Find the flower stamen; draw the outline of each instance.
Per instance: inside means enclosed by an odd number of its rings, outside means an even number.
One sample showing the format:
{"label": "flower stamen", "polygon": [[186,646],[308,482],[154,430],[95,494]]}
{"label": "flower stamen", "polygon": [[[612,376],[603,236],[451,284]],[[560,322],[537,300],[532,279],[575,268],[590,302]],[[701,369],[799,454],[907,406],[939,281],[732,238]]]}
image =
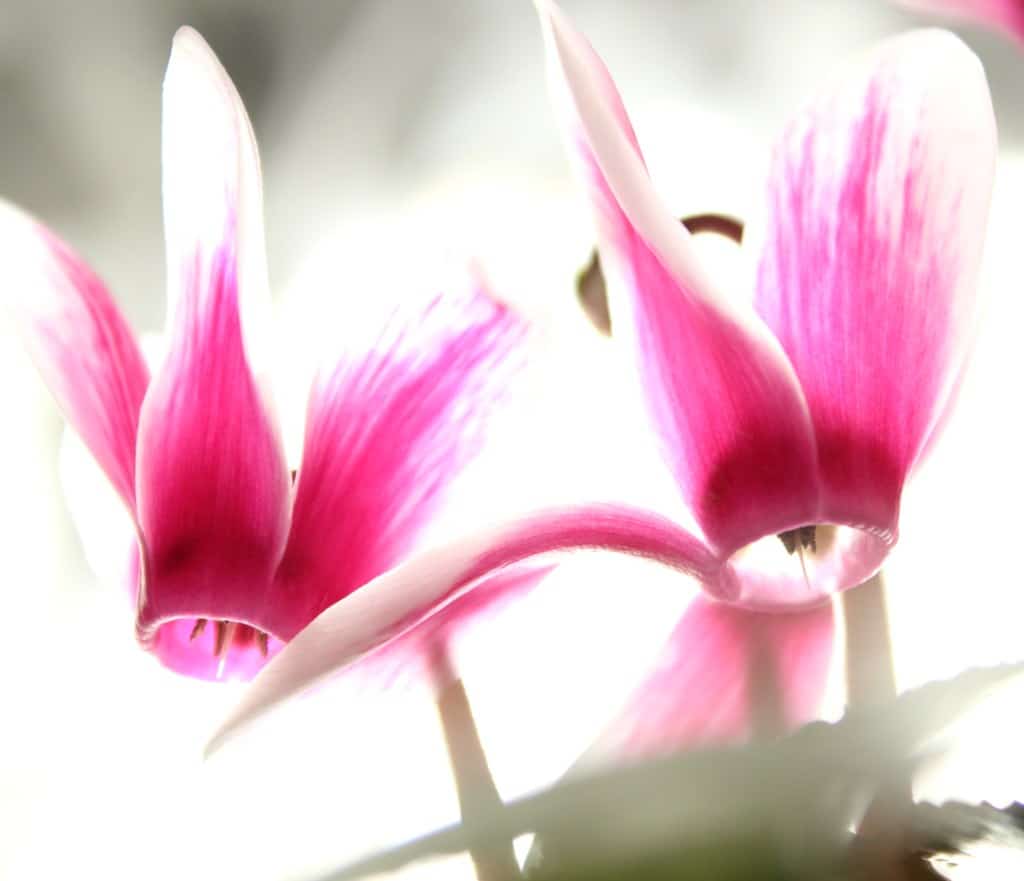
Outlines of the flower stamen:
{"label": "flower stamen", "polygon": [[[226,643],[230,642],[228,629],[229,625],[227,621],[221,620],[216,621],[216,628],[214,642],[214,650],[213,652],[215,657],[222,657]],[[234,628],[232,625],[230,636],[234,635]]]}
{"label": "flower stamen", "polygon": [[804,581],[809,591],[811,590],[810,579],[808,575],[805,550],[812,554],[816,553],[818,549],[816,525],[807,525],[776,534],[791,557],[795,552],[798,556]]}
{"label": "flower stamen", "polygon": [[[244,648],[255,643],[262,657],[266,658],[269,654],[269,633],[249,625],[223,619],[215,621],[215,627],[213,643],[213,656],[220,659],[218,670],[218,678],[222,672],[228,655],[232,647]],[[189,634],[189,641],[193,642],[204,633],[209,619],[205,618],[197,618]]]}
{"label": "flower stamen", "polygon": [[817,528],[814,524],[780,532],[777,535],[790,555],[799,550],[801,559],[803,561],[803,550],[808,549],[813,553],[817,553]]}

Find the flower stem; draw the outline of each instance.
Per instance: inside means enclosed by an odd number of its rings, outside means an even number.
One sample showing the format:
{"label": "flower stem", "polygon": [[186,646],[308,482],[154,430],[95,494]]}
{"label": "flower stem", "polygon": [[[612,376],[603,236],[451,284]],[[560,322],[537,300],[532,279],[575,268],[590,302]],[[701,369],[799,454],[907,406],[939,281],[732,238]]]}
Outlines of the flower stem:
{"label": "flower stem", "polygon": [[[860,709],[893,700],[897,695],[891,638],[882,575],[878,573],[863,584],[842,594],[846,640],[847,708]],[[859,825],[856,852],[860,862],[876,878],[913,879],[937,877],[908,846],[908,813],[912,803],[912,788],[910,778],[893,780],[879,791],[869,805]]]}
{"label": "flower stem", "polygon": [[[490,819],[504,808],[490,772],[464,687],[452,670],[446,653],[439,651],[434,656],[434,676],[438,691],[436,703],[444,735],[464,825],[468,828],[485,826]],[[521,877],[512,844],[509,840],[501,845],[492,845],[470,852],[479,881],[512,881]]]}
{"label": "flower stem", "polygon": [[860,586],[846,591],[841,595],[845,622],[847,703],[852,708],[870,706],[893,699],[897,693],[894,673],[892,647],[882,574],[878,573]]}

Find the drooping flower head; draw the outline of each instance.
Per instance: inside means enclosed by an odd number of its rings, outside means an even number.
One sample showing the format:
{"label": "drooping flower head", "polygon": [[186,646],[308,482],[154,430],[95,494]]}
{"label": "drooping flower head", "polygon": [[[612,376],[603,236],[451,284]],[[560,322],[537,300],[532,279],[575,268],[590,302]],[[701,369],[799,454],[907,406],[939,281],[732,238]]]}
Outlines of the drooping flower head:
{"label": "drooping flower head", "polygon": [[684,570],[698,580],[712,601],[697,602],[672,637],[668,674],[648,683],[665,701],[655,727],[716,734],[707,707],[721,715],[719,731],[736,730],[744,683],[760,662],[771,661],[792,693],[783,700],[789,725],[806,715],[821,691],[831,647],[830,595],[860,584],[876,572],[897,540],[903,486],[938,436],[953,407],[973,338],[977,311],[976,283],[994,171],[996,140],[992,108],[983,72],[975,56],[952,34],[927,30],[887,41],[792,120],[777,143],[768,180],[767,215],[753,288],[746,301],[728,297],[708,278],[686,232],[657,196],[621,99],[599,57],[553,3],[538,0],[554,82],[574,161],[597,218],[600,258],[608,279],[614,334],[629,353],[677,488],[701,528],[698,536],[653,513],[603,505],[539,513],[419,557],[379,579],[371,591],[342,601],[315,620],[255,683],[213,744],[323,674],[349,665],[387,640],[400,637],[497,567],[545,551],[586,546],[643,554]]}
{"label": "drooping flower head", "polygon": [[[610,77],[593,50],[553,4],[541,3],[574,158],[593,205],[610,292],[613,324],[632,354],[653,421],[678,486],[723,568],[707,587],[719,598],[752,608],[799,606],[860,583],[875,572],[897,538],[900,493],[952,408],[974,333],[977,303],[975,288],[994,170],[996,131],[982,67],[968,49],[948,32],[926,31],[890,40],[787,125],[775,149],[768,182],[767,218],[750,302],[733,302],[706,276],[687,233],[663,206],[649,180],[634,132]],[[806,572],[791,564],[779,535],[806,546]],[[777,556],[745,551],[763,539]]]}
{"label": "drooping flower head", "polygon": [[[525,325],[475,281],[467,290],[398,302],[378,335],[320,371],[309,394],[302,461],[296,476],[290,473],[265,375],[270,301],[264,247],[260,166],[250,122],[230,79],[199,35],[184,27],[175,38],[163,91],[163,188],[167,251],[168,316],[165,357],[151,378],[136,337],[97,276],[48,230],[13,206],[0,204],[0,245],[8,278],[5,300],[56,400],[119,494],[135,524],[131,585],[138,637],[167,667],[196,677],[249,677],[317,614],[397,563],[410,549],[456,475],[480,447],[487,417],[521,361]],[[514,578],[499,588],[522,587]]]}
{"label": "drooping flower head", "polygon": [[715,600],[694,602],[670,638],[653,675],[641,683],[596,749],[637,751],[742,736],[758,725],[756,690],[766,684],[774,693],[778,726],[792,726],[813,717],[826,682],[834,625],[823,598],[861,583],[875,573],[897,539],[900,501],[905,482],[932,444],[953,406],[974,334],[978,299],[975,289],[994,170],[996,129],[981,66],[961,42],[945,32],[922,32],[888,41],[788,123],[773,152],[756,274],[747,301],[730,299],[701,267],[687,232],[661,204],[646,172],[639,144],[612,79],[593,50],[554,4],[541,1],[540,8],[572,156],[594,210],[615,332],[628,349],[669,467],[721,568],[704,585]]}

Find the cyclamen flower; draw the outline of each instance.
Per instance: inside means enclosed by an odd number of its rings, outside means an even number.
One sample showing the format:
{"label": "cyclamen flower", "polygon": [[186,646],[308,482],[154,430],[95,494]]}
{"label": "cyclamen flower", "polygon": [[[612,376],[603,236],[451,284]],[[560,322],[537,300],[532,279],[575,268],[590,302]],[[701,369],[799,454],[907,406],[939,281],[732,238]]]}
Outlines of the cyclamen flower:
{"label": "cyclamen flower", "polygon": [[978,307],[975,289],[997,149],[992,108],[981,64],[959,40],[944,31],[925,31],[890,40],[788,124],[776,148],[768,182],[767,218],[755,282],[749,302],[725,296],[704,273],[687,233],[656,195],[620,97],[598,56],[553,3],[538,0],[573,156],[595,211],[616,339],[628,350],[678,490],[701,528],[699,537],[650,512],[607,506],[542,512],[414,559],[321,615],[269,666],[213,741],[214,747],[241,725],[316,679],[403,635],[497,567],[544,551],[587,546],[644,554],[694,575],[708,595],[687,613],[669,647],[668,670],[639,691],[635,708],[651,722],[642,738],[675,731],[688,739],[729,733],[750,722],[744,684],[760,663],[774,664],[788,722],[797,721],[819,697],[832,641],[830,597],[873,576],[897,541],[901,492],[952,411],[971,345]]}
{"label": "cyclamen flower", "polygon": [[[136,337],[97,276],[52,233],[11,205],[0,205],[0,248],[8,277],[5,295],[32,355],[63,410],[113,485],[134,519],[132,596],[137,605],[136,631],[142,644],[173,670],[201,678],[248,678],[320,612],[403,559],[450,484],[481,444],[483,424],[521,360],[524,324],[482,289],[414,302],[396,310],[378,338],[319,374],[309,394],[302,464],[293,480],[283,451],[278,423],[260,369],[269,292],[265,261],[259,159],[249,120],[230,79],[200,35],[185,27],[175,37],[163,92],[163,189],[167,246],[169,314],[166,357],[151,378]],[[520,588],[529,574],[502,580],[496,590]]]}
{"label": "cyclamen flower", "polygon": [[641,390],[677,485],[722,567],[704,586],[718,602],[695,602],[670,639],[658,671],[637,689],[611,733],[617,749],[635,751],[749,734],[758,678],[777,689],[778,725],[795,725],[812,716],[824,687],[832,635],[831,610],[815,606],[829,595],[856,586],[875,573],[897,540],[902,487],[939,433],[953,405],[976,325],[976,280],[992,184],[996,139],[990,100],[980,64],[954,36],[937,31],[912,34],[881,45],[862,67],[797,116],[783,131],[770,166],[765,224],[750,302],[733,302],[703,273],[687,233],[657,199],[625,108],[603,63],[553,3],[541,2],[557,85],[563,96],[573,156],[594,210],[614,329],[631,351]]}
{"label": "cyclamen flower", "polygon": [[1024,41],[1024,3],[1019,0],[898,0],[902,5],[922,12],[948,16],[974,22],[1004,32],[1018,41]]}

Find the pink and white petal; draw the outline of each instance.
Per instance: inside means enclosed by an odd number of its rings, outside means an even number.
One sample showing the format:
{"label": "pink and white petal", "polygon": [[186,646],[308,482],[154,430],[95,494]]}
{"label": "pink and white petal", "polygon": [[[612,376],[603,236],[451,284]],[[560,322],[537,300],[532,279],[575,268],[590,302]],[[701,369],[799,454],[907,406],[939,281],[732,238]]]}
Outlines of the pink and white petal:
{"label": "pink and white petal", "polygon": [[176,32],[163,86],[162,187],[167,255],[168,326],[172,326],[181,300],[196,299],[201,310],[205,298],[217,295],[212,285],[195,287],[195,274],[209,275],[227,245],[232,252],[237,276],[244,338],[250,360],[261,365],[268,356],[268,335],[271,309],[265,250],[262,186],[259,152],[248,116],[231,79],[201,35],[187,26]]}
{"label": "pink and white petal", "polygon": [[833,609],[830,604],[792,614],[767,614],[748,611],[697,596],[664,646],[655,671],[634,691],[623,708],[585,756],[584,762],[645,757],[680,749],[742,742],[757,734],[773,736],[815,719],[824,695],[831,661],[834,631]]}
{"label": "pink and white petal", "polygon": [[229,737],[261,715],[330,674],[345,669],[370,652],[407,633],[460,596],[485,577],[505,567],[547,552],[590,548],[629,553],[652,558],[699,578],[708,577],[720,565],[702,542],[659,515],[625,506],[594,505],[540,512],[523,519],[490,528],[471,537],[415,556],[329,608],[298,634],[264,670],[210,742],[207,753],[217,750]]}
{"label": "pink and white petal", "polygon": [[396,309],[371,346],[359,353],[350,352],[315,380],[307,410],[306,432],[287,549],[278,570],[276,587],[297,630],[327,607],[397,564],[409,551],[442,500],[451,482],[482,448],[488,421],[500,406],[523,362],[527,325],[510,308],[494,299],[479,281],[463,291],[436,295]]}
{"label": "pink and white petal", "polygon": [[897,0],[901,5],[925,13],[976,22],[997,30],[1001,30],[1018,41],[1024,41],[1024,4],[1017,0]]}
{"label": "pink and white petal", "polygon": [[885,42],[866,63],[793,121],[776,149],[769,184],[768,220],[757,285],[755,306],[779,338],[797,372],[814,421],[823,478],[822,520],[862,525],[882,535],[894,535],[902,483],[950,404],[974,336],[977,314],[976,284],[994,173],[996,134],[990,97],[979,60],[956,37],[942,31],[922,31]]}
{"label": "pink and white petal", "polygon": [[141,404],[149,381],[149,373],[134,334],[103,283],[77,255],[46,228],[14,206],[0,200],[0,252],[5,276],[3,301],[44,380],[71,425],[81,437],[134,517],[135,509],[136,434]]}
{"label": "pink and white petal", "polygon": [[[137,627],[141,640],[152,647],[161,624],[200,617],[237,621],[276,634],[266,621],[272,577],[287,538],[290,503],[290,479],[274,413],[251,367],[250,335],[243,326],[242,301],[265,295],[265,271],[258,217],[259,185],[254,143],[238,97],[210,50],[194,32],[184,29],[176,36],[165,84],[164,179],[172,308],[165,358],[144,400],[139,429],[137,491],[145,547],[144,578]],[[204,653],[208,648],[196,639],[193,650]]]}
{"label": "pink and white petal", "polygon": [[[426,681],[434,688],[439,689],[450,683],[436,681],[439,673],[436,660],[439,655],[449,659],[452,654],[457,654],[458,642],[463,635],[481,626],[535,588],[554,570],[555,566],[523,564],[511,567],[481,581],[477,587],[463,594],[420,623],[375,651],[371,652],[345,669],[344,676],[376,690],[391,688],[413,680]],[[447,659],[441,668],[450,672],[451,662]]]}
{"label": "pink and white petal", "polygon": [[622,102],[606,69],[591,47],[553,3],[538,2],[547,39],[555,89],[561,97],[573,158],[595,210],[602,263],[608,280],[614,327],[636,359],[640,383],[669,463],[683,495],[712,546],[725,555],[760,537],[815,520],[818,503],[817,465],[809,417],[795,375],[777,343],[755,317],[729,305],[703,275],[687,233],[660,202],[653,189]]}

